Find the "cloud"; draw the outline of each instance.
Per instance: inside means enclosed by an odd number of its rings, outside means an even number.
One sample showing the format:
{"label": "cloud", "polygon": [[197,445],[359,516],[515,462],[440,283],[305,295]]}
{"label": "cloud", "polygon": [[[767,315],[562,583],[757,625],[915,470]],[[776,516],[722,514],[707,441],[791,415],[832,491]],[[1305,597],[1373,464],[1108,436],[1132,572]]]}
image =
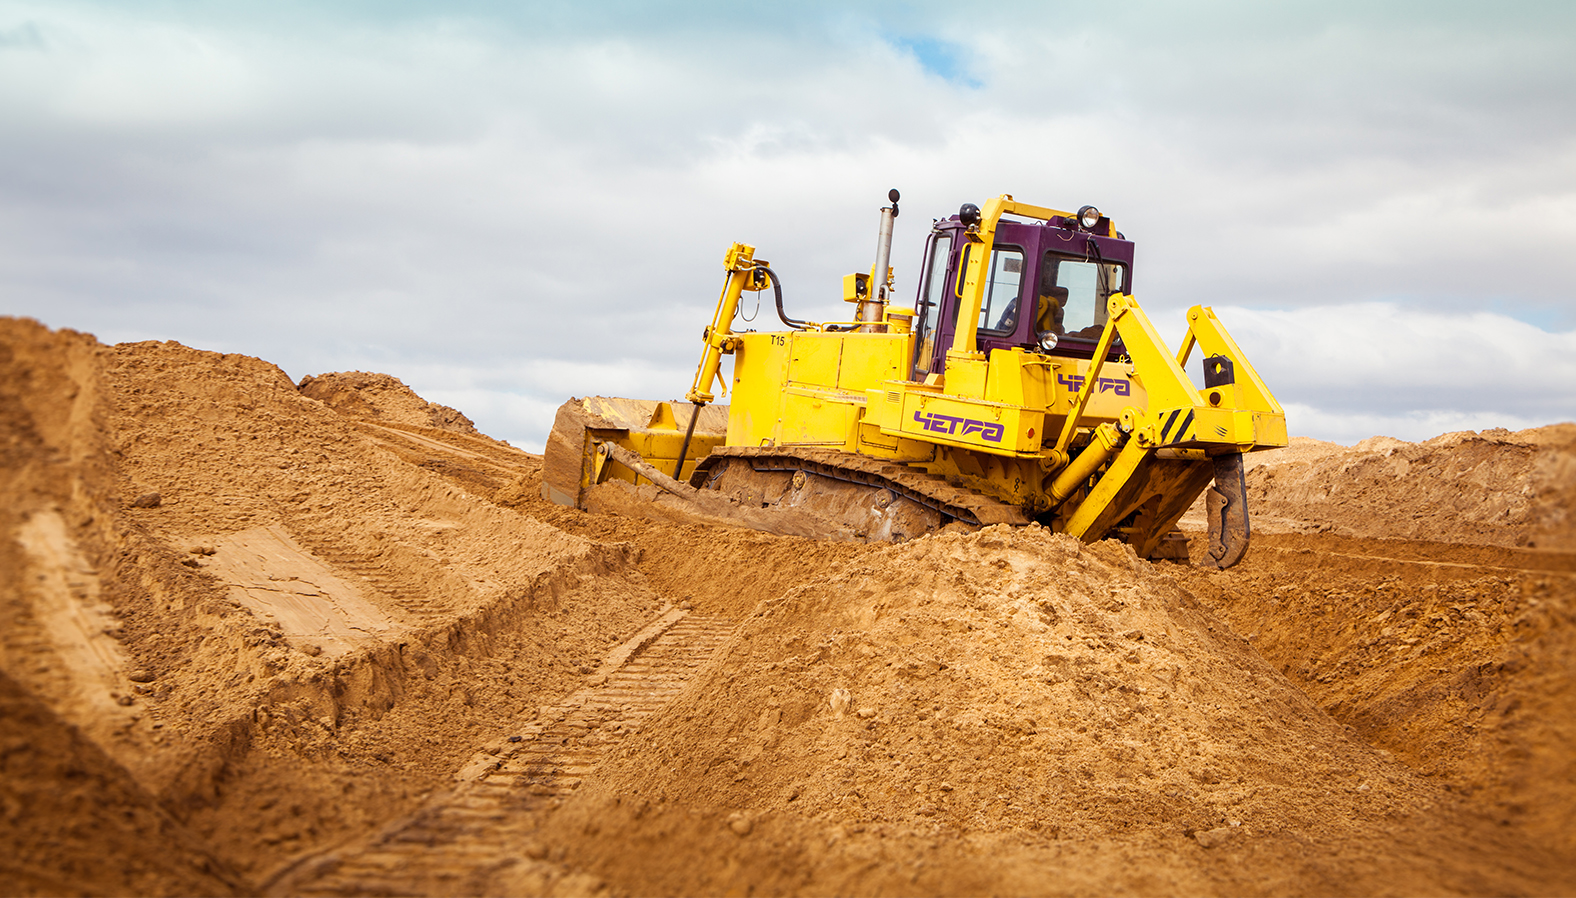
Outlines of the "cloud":
{"label": "cloud", "polygon": [[36,25],[29,21],[24,21],[16,26],[0,31],[0,50],[28,49],[39,50],[45,47],[42,36]]}
{"label": "cloud", "polygon": [[1423,439],[1445,431],[1497,427],[1516,429],[1576,419],[1576,329],[1555,334],[1495,312],[1461,313],[1433,311],[1389,303],[1362,303],[1289,310],[1262,310],[1216,307],[1219,315],[1263,379],[1286,408],[1292,433],[1349,443],[1377,433],[1408,439]]}
{"label": "cloud", "polygon": [[1503,414],[1523,420],[1550,420],[1576,416],[1576,329],[1555,334],[1500,314],[1487,312],[1465,314],[1427,310],[1387,303],[1362,303],[1289,310],[1215,309],[1265,378],[1291,401],[1336,412],[1403,414]]}
{"label": "cloud", "polygon": [[[893,251],[901,295],[911,290],[928,221],[1001,192],[1056,207],[1099,204],[1139,246],[1134,292],[1159,321],[1197,302],[1222,309],[1275,389],[1327,434],[1363,420],[1500,412],[1529,422],[1571,417],[1568,391],[1537,398],[1533,372],[1567,374],[1576,300],[1576,84],[1576,14],[1563,8],[1298,4],[1007,4],[988,17],[947,4],[801,5],[746,10],[653,4],[178,4],[0,3],[0,290],[6,311],[95,332],[103,339],[165,339],[270,358],[295,375],[371,367],[400,376],[430,398],[461,397],[485,430],[536,446],[558,400],[595,391],[672,397],[686,389],[729,242],[751,242],[784,278],[790,315],[842,318],[839,277],[872,263],[877,210],[893,185],[905,195]],[[1523,391],[1512,397],[1488,375],[1468,376],[1477,359]]]}
{"label": "cloud", "polygon": [[1409,412],[1390,414],[1334,411],[1293,402],[1284,407],[1294,435],[1309,436],[1345,445],[1352,445],[1373,436],[1385,436],[1417,442],[1443,434],[1462,431],[1481,431],[1499,428],[1515,431],[1543,426],[1550,422],[1545,418],[1524,418],[1497,412],[1481,411],[1456,412],[1450,411]]}

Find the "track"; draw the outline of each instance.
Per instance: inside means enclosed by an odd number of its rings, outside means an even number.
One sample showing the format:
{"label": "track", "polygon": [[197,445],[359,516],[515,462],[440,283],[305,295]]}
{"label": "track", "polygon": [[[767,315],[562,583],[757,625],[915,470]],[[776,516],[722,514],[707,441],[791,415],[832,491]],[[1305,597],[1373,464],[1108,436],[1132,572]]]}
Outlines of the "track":
{"label": "track", "polygon": [[[609,749],[622,741],[683,688],[696,670],[729,638],[734,620],[675,612],[658,619],[614,652],[587,685],[509,737],[483,750],[456,776],[463,784],[428,801],[421,809],[360,842],[298,862],[275,878],[265,892],[277,895],[336,896],[365,895],[464,895],[485,893],[491,880],[515,867],[549,867],[533,836],[567,795],[574,791]],[[536,874],[551,879],[556,867]]]}
{"label": "track", "polygon": [[746,461],[758,472],[806,472],[849,483],[886,489],[897,495],[939,512],[946,517],[974,525],[1007,524],[1026,525],[1031,521],[1020,508],[950,484],[944,478],[908,466],[852,453],[833,450],[786,447],[760,448],[727,446],[717,448],[698,464],[690,480],[692,486],[702,487],[719,462],[734,459]]}

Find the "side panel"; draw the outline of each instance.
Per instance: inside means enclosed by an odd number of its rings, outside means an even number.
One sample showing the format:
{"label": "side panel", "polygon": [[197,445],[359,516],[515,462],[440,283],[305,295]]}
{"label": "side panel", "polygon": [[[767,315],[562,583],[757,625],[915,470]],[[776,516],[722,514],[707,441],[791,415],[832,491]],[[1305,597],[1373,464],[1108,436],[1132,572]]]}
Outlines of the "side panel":
{"label": "side panel", "polygon": [[856,431],[865,403],[865,390],[903,376],[911,337],[906,334],[788,332],[743,334],[734,355],[733,395],[726,444],[736,446],[789,445],[833,446],[853,450],[857,445]]}
{"label": "side panel", "polygon": [[789,344],[790,356],[787,378],[789,382],[809,386],[836,388],[846,338],[840,334],[826,334],[807,332],[796,332],[785,335],[772,335],[780,337],[785,336]]}
{"label": "side panel", "polygon": [[775,437],[775,445],[797,445],[836,448],[851,448],[856,424],[863,407],[863,396],[853,396],[790,384],[782,393],[781,418]]}
{"label": "side panel", "polygon": [[1048,406],[1050,397],[1054,395],[1054,373],[1058,363],[1039,355],[1026,353],[1020,349],[998,350],[989,353],[988,370],[985,399],[1011,405],[1042,409]]}
{"label": "side panel", "polygon": [[[1149,398],[1147,393],[1134,376],[1131,364],[1106,363],[1101,369],[1099,380],[1084,412],[1084,420],[1092,425],[1118,419],[1123,408],[1131,406],[1140,410],[1147,410]],[[1091,362],[1083,359],[1057,358],[1053,367],[1054,399],[1050,406],[1051,414],[1064,418],[1086,379]]]}
{"label": "side panel", "polygon": [[738,335],[739,345],[733,355],[733,393],[728,421],[726,443],[731,446],[760,446],[773,439],[780,413],[782,387],[786,379],[789,361],[788,334],[757,333]]}
{"label": "side panel", "polygon": [[[894,426],[884,427],[882,431],[924,441],[956,446],[1002,455],[1038,455],[1044,432],[1044,414],[1038,411],[944,395],[905,392]],[[892,422],[889,411],[886,421]]]}
{"label": "side panel", "polygon": [[865,390],[875,388],[887,381],[906,379],[910,339],[909,334],[864,334],[856,333],[843,336],[845,343],[837,385],[840,390],[862,394]]}

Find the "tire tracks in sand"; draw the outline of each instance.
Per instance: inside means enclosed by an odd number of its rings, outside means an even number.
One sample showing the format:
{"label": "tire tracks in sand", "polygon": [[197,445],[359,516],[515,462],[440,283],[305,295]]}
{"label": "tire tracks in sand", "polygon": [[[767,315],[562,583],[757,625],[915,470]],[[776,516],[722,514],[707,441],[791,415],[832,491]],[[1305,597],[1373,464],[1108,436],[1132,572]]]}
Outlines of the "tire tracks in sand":
{"label": "tire tracks in sand", "polygon": [[454,776],[462,784],[428,800],[420,809],[362,840],[294,862],[264,887],[263,894],[315,896],[386,895],[458,895],[490,893],[496,881],[529,882],[537,890],[555,885],[581,892],[596,887],[555,863],[533,837],[567,796],[575,791],[601,760],[684,688],[697,670],[729,639],[738,621],[725,617],[693,614],[675,610],[661,616],[611,653],[600,670],[588,677],[588,685],[540,713],[536,721],[477,753],[472,762]]}

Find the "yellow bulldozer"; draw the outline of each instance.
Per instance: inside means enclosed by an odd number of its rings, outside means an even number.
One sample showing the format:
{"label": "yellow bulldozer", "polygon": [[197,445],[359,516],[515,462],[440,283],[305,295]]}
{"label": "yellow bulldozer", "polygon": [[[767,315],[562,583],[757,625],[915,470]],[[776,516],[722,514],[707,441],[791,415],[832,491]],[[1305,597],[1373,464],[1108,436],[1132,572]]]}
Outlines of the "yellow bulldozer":
{"label": "yellow bulldozer", "polygon": [[[1210,543],[1203,564],[1221,569],[1240,561],[1250,541],[1242,453],[1287,445],[1284,412],[1210,307],[1193,306],[1179,352],[1171,353],[1131,293],[1134,245],[1093,205],[1066,212],[1022,203],[1005,194],[935,222],[927,238],[914,306],[894,305],[890,249],[899,196],[894,189],[881,213],[875,266],[843,278],[843,297],[856,311],[848,321],[812,322],[788,317],[778,276],[751,246],[735,242],[723,256],[727,279],[704,337],[703,353],[686,403],[590,397],[562,406],[546,448],[543,493],[553,501],[595,510],[611,488],[694,506],[701,519],[731,518],[748,526],[830,537],[901,540],[942,528],[1040,524],[1088,541],[1118,537],[1144,558],[1188,558],[1176,522],[1205,490]],[[771,289],[783,331],[735,330],[742,293]],[[1184,371],[1195,348],[1202,354],[1201,388]],[[732,403],[717,406],[714,387],[731,383]],[[731,379],[723,378],[723,357],[733,356]]]}

